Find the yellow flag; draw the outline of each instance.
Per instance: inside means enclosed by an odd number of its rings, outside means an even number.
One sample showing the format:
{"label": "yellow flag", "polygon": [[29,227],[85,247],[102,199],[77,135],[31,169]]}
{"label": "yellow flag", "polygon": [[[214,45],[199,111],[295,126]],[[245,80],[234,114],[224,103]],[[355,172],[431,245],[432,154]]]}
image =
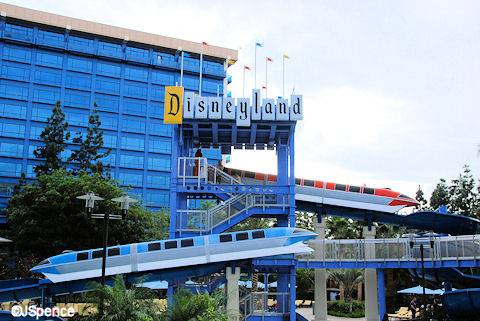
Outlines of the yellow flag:
{"label": "yellow flag", "polygon": [[234,65],[235,63],[235,61],[230,59],[228,59],[228,64],[230,65]]}
{"label": "yellow flag", "polygon": [[164,117],[164,123],[173,124],[181,124],[183,121],[183,92],[184,88],[182,87],[170,86],[166,86],[165,89]]}
{"label": "yellow flag", "polygon": [[289,59],[290,59],[290,56],[284,55],[284,58]]}

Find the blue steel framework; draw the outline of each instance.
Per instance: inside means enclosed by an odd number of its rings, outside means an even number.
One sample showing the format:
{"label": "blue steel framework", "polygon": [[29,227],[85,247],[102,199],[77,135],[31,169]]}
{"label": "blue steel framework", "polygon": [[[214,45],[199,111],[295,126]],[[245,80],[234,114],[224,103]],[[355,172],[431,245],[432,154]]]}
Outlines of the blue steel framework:
{"label": "blue steel framework", "polygon": [[[133,186],[132,193],[142,196],[154,209],[169,206],[169,199],[172,135],[172,126],[163,123],[164,86],[180,83],[180,56],[178,52],[137,43],[132,44],[116,39],[104,39],[97,35],[78,34],[69,30],[37,25],[27,22],[7,18],[0,19],[0,207],[5,207],[6,201],[23,171],[29,180],[34,178],[34,167],[38,162],[32,152],[41,144],[38,139],[55,102],[60,100],[64,108],[72,138],[85,133],[91,108],[97,102],[104,135],[105,147],[114,149],[104,162],[110,165],[112,176],[124,186]],[[203,75],[202,90],[204,96],[223,94],[223,85],[225,76],[224,59],[207,58],[203,63]],[[199,56],[194,54],[184,58],[183,86],[189,91],[198,91]],[[65,160],[77,146],[70,139],[69,146],[62,156]],[[219,151],[211,151],[208,156],[219,159]]]}

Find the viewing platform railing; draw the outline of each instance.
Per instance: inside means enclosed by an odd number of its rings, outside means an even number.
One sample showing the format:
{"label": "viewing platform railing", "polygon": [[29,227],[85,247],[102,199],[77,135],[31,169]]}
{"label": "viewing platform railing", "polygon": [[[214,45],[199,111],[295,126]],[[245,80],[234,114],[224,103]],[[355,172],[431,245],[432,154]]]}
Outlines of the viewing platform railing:
{"label": "viewing platform railing", "polygon": [[300,260],[311,260],[329,262],[350,262],[373,261],[420,261],[421,257],[420,246],[423,245],[423,249],[424,260],[438,261],[449,260],[476,260],[480,259],[480,235],[466,235],[462,236],[425,237],[417,238],[375,239],[371,239],[367,240],[363,239],[341,240],[330,239],[320,240],[313,240],[309,242],[316,251],[310,255],[304,255],[296,257]]}
{"label": "viewing platform railing", "polygon": [[245,320],[248,316],[276,316],[288,314],[290,305],[289,304],[289,293],[265,292],[252,292],[240,299],[240,308],[241,320]]}

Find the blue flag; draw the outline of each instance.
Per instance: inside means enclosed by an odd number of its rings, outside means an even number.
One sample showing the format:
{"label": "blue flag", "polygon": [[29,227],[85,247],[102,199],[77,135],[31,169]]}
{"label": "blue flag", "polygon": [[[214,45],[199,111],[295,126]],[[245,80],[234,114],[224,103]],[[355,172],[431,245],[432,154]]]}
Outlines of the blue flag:
{"label": "blue flag", "polygon": [[256,45],[256,46],[263,47],[263,45],[262,44],[257,42]]}

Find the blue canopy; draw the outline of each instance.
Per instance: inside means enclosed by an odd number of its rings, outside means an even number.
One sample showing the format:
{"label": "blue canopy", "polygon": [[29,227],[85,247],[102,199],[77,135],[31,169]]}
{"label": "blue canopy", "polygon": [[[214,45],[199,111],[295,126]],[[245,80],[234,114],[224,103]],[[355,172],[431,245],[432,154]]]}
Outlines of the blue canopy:
{"label": "blue canopy", "polygon": [[[397,291],[397,293],[412,294],[423,294],[423,290],[422,286],[415,286],[417,287],[413,287]],[[426,288],[425,289],[425,294],[430,294],[428,295],[436,294],[440,295],[443,294],[444,291],[441,289],[433,290]]]}

